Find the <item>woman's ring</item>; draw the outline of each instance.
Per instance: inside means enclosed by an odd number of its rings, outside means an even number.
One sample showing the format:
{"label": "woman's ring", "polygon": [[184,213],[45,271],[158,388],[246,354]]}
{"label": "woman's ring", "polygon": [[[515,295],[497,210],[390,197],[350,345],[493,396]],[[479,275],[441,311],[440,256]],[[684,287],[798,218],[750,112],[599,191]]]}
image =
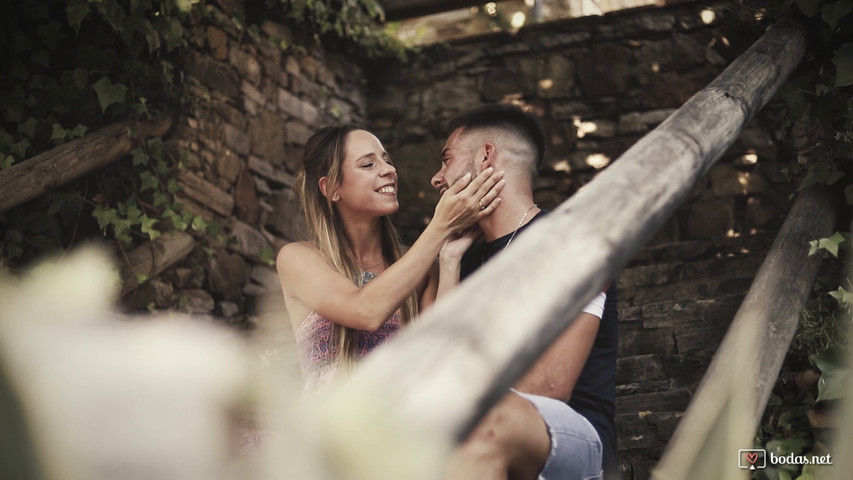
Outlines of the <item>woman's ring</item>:
{"label": "woman's ring", "polygon": [[482,201],[478,201],[478,205],[479,205],[481,212],[483,209],[484,211],[486,207],[480,202]]}

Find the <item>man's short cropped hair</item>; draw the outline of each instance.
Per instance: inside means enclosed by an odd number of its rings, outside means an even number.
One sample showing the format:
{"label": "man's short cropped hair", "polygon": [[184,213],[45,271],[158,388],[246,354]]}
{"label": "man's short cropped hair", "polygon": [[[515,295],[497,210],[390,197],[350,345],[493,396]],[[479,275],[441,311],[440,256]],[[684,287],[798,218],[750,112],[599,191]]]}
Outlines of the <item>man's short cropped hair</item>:
{"label": "man's short cropped hair", "polygon": [[466,131],[491,128],[505,129],[515,133],[525,140],[535,149],[535,166],[537,170],[541,167],[544,159],[545,139],[542,126],[537,117],[531,112],[526,111],[520,107],[510,104],[488,104],[460,114],[451,119],[448,125],[448,135],[460,128]]}

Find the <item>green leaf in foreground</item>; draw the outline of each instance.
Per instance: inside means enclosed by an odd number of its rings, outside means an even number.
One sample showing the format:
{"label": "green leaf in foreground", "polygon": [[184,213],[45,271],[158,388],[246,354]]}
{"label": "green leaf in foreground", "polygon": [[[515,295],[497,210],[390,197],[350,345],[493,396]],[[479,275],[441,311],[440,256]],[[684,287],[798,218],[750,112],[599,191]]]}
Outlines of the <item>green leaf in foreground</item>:
{"label": "green leaf in foreground", "polygon": [[124,85],[120,84],[113,85],[109,78],[103,77],[92,85],[93,90],[95,91],[103,113],[111,105],[124,102],[128,88]]}

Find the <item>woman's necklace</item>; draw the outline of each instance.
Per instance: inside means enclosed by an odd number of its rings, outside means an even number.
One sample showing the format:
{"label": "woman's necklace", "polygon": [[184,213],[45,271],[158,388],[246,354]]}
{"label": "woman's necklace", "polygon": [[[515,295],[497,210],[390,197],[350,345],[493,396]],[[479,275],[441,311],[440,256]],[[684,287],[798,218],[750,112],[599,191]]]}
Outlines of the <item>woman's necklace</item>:
{"label": "woman's necklace", "polygon": [[370,269],[378,267],[380,264],[384,262],[384,258],[380,258],[380,259],[376,264],[369,266],[365,266],[358,263],[358,266],[363,270],[370,270]]}
{"label": "woman's necklace", "polygon": [[508,248],[510,244],[513,240],[519,229],[523,224],[526,218],[531,210],[537,207],[537,204],[532,204],[534,205],[526,210],[519,221],[517,226],[513,232],[503,250],[504,252]]}

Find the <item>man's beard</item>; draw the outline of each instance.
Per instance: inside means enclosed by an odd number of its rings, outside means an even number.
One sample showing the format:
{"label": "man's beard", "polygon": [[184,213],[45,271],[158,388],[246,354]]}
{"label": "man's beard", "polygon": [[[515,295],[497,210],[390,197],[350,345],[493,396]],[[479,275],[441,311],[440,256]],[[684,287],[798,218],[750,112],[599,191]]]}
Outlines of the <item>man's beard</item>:
{"label": "man's beard", "polygon": [[476,162],[472,159],[468,165],[468,169],[462,172],[450,185],[452,185],[459,181],[463,177],[470,172],[470,178],[469,183],[474,180],[478,174],[476,170]]}

